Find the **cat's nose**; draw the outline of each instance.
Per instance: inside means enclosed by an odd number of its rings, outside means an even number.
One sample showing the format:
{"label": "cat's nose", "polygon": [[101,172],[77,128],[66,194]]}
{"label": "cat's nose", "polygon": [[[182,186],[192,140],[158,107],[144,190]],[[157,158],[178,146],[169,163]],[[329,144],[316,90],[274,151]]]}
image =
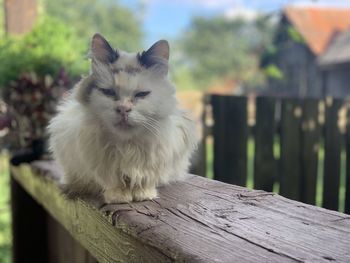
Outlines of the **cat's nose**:
{"label": "cat's nose", "polygon": [[122,115],[126,115],[131,111],[131,107],[123,105],[119,105],[121,106],[117,106],[116,110],[117,112],[118,113]]}

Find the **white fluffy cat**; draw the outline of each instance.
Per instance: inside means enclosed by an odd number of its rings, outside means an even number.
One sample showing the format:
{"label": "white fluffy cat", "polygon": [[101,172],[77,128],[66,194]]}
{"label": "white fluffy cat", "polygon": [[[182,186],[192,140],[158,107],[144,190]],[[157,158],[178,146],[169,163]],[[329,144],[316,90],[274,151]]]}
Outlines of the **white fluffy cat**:
{"label": "white fluffy cat", "polygon": [[169,46],[167,41],[163,40],[156,42],[151,48],[141,53],[129,53],[112,49],[108,42],[99,34],[95,34],[92,39],[90,56],[92,61],[91,68],[91,74],[80,81],[69,96],[59,108],[57,116],[52,119],[48,128],[50,136],[50,147],[54,157],[64,169],[65,175],[63,181],[65,192],[72,197],[77,195],[102,193],[107,203],[120,203],[152,199],[157,196],[156,186],[180,179],[187,171],[189,164],[189,159],[196,146],[195,129],[193,121],[187,117],[186,113],[178,109],[174,87],[167,78],[169,53]]}

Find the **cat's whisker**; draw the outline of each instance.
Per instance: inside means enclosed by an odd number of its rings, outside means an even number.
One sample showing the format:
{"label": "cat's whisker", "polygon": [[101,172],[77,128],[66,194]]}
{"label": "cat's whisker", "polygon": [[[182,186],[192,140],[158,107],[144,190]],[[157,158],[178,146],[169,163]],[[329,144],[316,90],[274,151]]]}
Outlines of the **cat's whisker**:
{"label": "cat's whisker", "polygon": [[161,128],[161,127],[158,121],[154,120],[155,121],[151,120],[148,119],[147,122],[149,124],[160,130]]}
{"label": "cat's whisker", "polygon": [[147,125],[158,131],[160,130],[160,126],[158,124],[158,126],[149,122],[146,122]]}
{"label": "cat's whisker", "polygon": [[136,118],[134,117],[133,119],[139,122],[140,122],[144,123],[149,124],[159,129],[160,129],[159,121],[158,121],[154,119],[144,119]]}
{"label": "cat's whisker", "polygon": [[150,116],[145,117],[150,121],[151,121],[158,124],[159,122],[159,121]]}
{"label": "cat's whisker", "polygon": [[151,123],[145,122],[142,123],[154,131],[158,134],[159,133],[159,129],[155,126],[154,127]]}
{"label": "cat's whisker", "polygon": [[146,125],[144,124],[146,123],[141,123],[142,127],[143,127],[151,133],[156,137],[160,136],[158,135],[160,134],[156,131],[153,131],[155,130],[151,128]]}
{"label": "cat's whisker", "polygon": [[141,119],[137,119],[133,118],[138,121],[140,125],[146,129],[150,132],[155,136],[164,138],[164,137],[160,131],[160,126],[149,122],[145,120]]}

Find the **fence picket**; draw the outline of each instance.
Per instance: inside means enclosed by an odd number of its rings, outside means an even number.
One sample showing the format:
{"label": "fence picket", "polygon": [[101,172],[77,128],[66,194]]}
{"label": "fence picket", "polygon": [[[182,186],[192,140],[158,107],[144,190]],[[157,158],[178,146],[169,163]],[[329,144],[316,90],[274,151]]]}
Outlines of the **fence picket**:
{"label": "fence picket", "polygon": [[320,145],[320,141],[321,129],[318,119],[319,111],[319,106],[320,100],[316,99],[303,99],[303,105],[301,127],[301,142],[301,182],[300,186],[301,190],[300,194],[301,196],[300,201],[310,204],[315,204],[316,196],[317,168],[318,170],[318,154]]}
{"label": "fence picket", "polygon": [[211,102],[213,110],[213,118],[215,124],[213,128],[214,146],[214,179],[229,183],[245,186],[246,184],[247,172],[247,139],[248,135],[247,114],[247,97],[223,96],[213,95],[211,98]]}
{"label": "fence picket", "polygon": [[325,137],[325,148],[324,171],[324,176],[323,199],[323,207],[334,210],[338,210],[339,200],[340,172],[341,158],[341,150],[342,138],[338,124],[338,114],[340,109],[342,105],[342,101],[338,99],[327,98],[326,102]]}
{"label": "fence picket", "polygon": [[280,163],[281,167],[280,186],[280,194],[288,198],[296,200],[300,200],[300,184],[301,180],[300,149],[300,131],[299,129],[301,120],[302,110],[299,100],[295,99],[283,99],[282,102],[281,128],[280,132],[281,144],[281,156]]}
{"label": "fence picket", "polygon": [[276,178],[276,168],[277,168],[273,150],[274,145],[275,127],[275,106],[276,102],[275,98],[269,97],[258,97],[256,100],[256,122],[254,135],[255,137],[255,148],[254,171],[254,188],[271,192],[273,189],[273,185]]}

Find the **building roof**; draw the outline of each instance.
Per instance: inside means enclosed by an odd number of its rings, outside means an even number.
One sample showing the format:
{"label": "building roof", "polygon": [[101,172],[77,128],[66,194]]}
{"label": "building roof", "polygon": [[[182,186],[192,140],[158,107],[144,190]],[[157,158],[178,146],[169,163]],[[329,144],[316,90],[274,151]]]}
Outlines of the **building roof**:
{"label": "building roof", "polygon": [[345,63],[350,61],[350,30],[347,30],[347,31],[338,36],[330,45],[326,52],[319,57],[319,63],[321,66],[325,66],[338,64]]}
{"label": "building roof", "polygon": [[333,8],[320,7],[290,6],[284,9],[284,13],[287,18],[303,37],[311,50],[316,55],[320,55],[327,49],[328,45],[334,37],[340,33],[345,31],[350,28],[350,8]]}

